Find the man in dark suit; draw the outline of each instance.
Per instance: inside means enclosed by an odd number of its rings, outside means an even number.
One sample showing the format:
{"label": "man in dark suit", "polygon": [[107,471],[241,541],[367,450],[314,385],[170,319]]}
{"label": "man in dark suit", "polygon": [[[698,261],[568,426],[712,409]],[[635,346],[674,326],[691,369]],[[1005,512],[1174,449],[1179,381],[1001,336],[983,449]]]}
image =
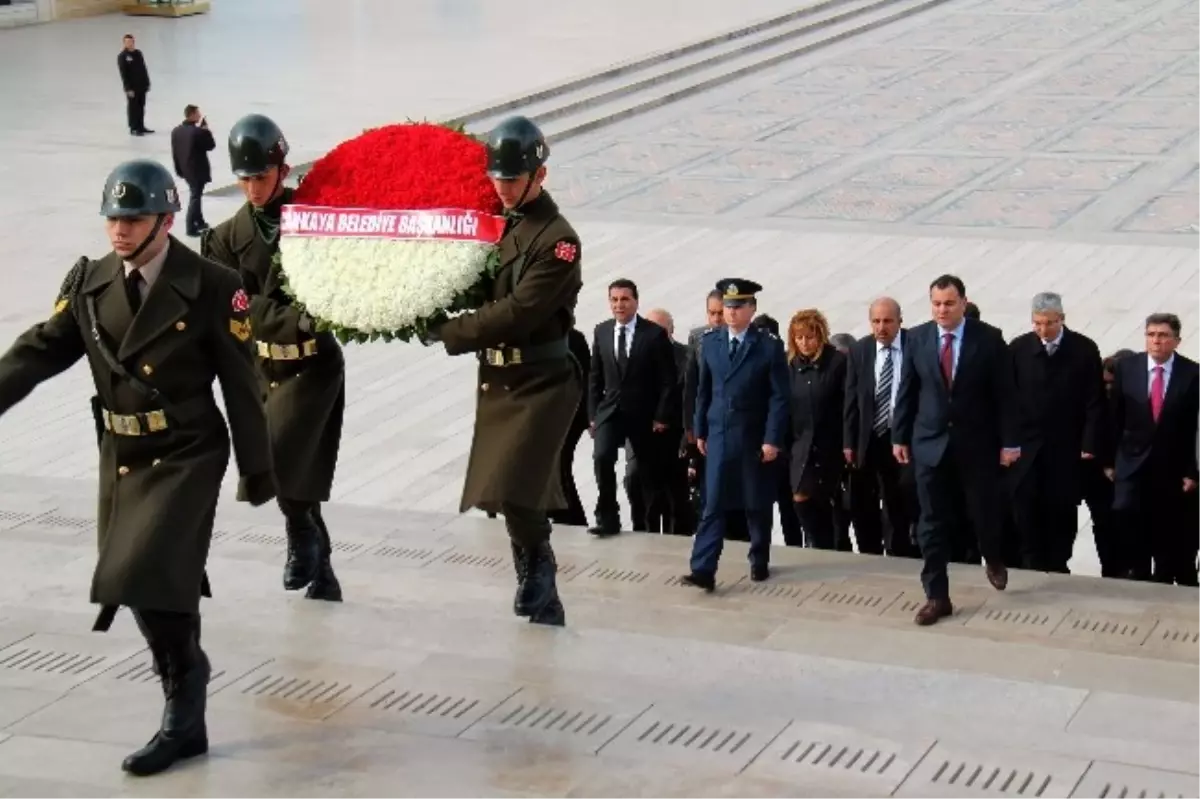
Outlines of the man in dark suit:
{"label": "man in dark suit", "polygon": [[1130,551],[1132,577],[1170,584],[1197,586],[1197,531],[1199,509],[1197,505],[1197,423],[1200,410],[1200,370],[1196,362],[1176,352],[1180,341],[1181,323],[1175,314],[1155,313],[1145,319],[1146,351],[1116,362],[1113,392],[1114,435],[1117,443],[1114,468],[1107,472],[1114,480],[1114,509],[1121,519]]}
{"label": "man in dark suit", "polygon": [[628,439],[637,459],[643,466],[639,473],[647,514],[662,513],[661,507],[667,503],[666,487],[659,455],[663,448],[657,437],[665,436],[679,412],[674,400],[677,380],[673,349],[667,331],[637,314],[638,294],[636,285],[631,280],[619,279],[609,285],[609,303],[613,318],[597,325],[592,346],[588,398],[590,427],[594,440],[594,464],[598,495],[595,526],[588,531],[596,535],[613,535],[620,532],[615,464],[622,446]]}
{"label": "man in dark suit", "polygon": [[126,34],[123,38],[123,48],[116,59],[123,87],[127,100],[127,122],[131,135],[140,136],[155,132],[146,128],[144,121],[146,95],[150,89],[150,79],[143,55],[135,46],[135,40],[132,34]]}
{"label": "man in dark suit", "polygon": [[920,504],[918,540],[924,560],[922,582],[928,601],[916,612],[915,623],[926,626],[952,614],[947,569],[954,529],[964,523],[959,508],[964,508],[976,533],[990,584],[999,591],[1007,587],[1008,574],[1002,558],[1001,519],[1003,471],[1022,455],[1016,440],[1016,407],[1011,357],[999,330],[985,323],[965,317],[966,288],[958,277],[944,274],[929,286],[933,320],[909,331],[892,422],[893,454],[901,464],[913,463]]}
{"label": "man in dark suit", "polygon": [[1009,469],[1014,517],[1019,535],[1022,567],[1049,572],[1067,573],[1078,526],[1078,506],[1083,493],[1083,460],[1094,460],[1101,449],[1107,418],[1100,352],[1093,340],[1064,326],[1065,315],[1061,295],[1043,291],[1032,300],[1032,330],[1014,339],[1010,345],[1019,410],[1018,442],[1023,456]]}
{"label": "man in dark suit", "polygon": [[844,415],[844,456],[851,469],[851,512],[859,553],[915,557],[917,552],[912,540],[912,529],[919,513],[911,466],[899,464],[892,453],[892,430],[907,334],[901,326],[903,321],[899,303],[890,297],[881,297],[869,306],[869,317],[872,333],[856,342],[849,352]]}
{"label": "man in dark suit", "polygon": [[189,200],[186,218],[186,231],[188,236],[199,236],[209,227],[203,217],[201,202],[205,185],[213,179],[208,153],[215,148],[215,142],[206,120],[197,106],[188,104],[184,110],[184,121],[172,131],[171,142],[175,173],[186,182],[189,188]]}
{"label": "man in dark suit", "polygon": [[703,513],[693,547],[689,573],[682,581],[710,592],[715,589],[715,577],[722,548],[727,514],[738,511],[745,517],[750,537],[749,562],[753,582],[768,579],[772,510],[777,494],[776,463],[785,441],[788,421],[789,377],[785,353],[778,340],[750,325],[757,307],[755,296],[763,287],[744,279],[726,279],[717,284],[725,304],[725,325],[702,336],[699,360],[694,427],[698,449],[708,459]]}
{"label": "man in dark suit", "polygon": [[[658,455],[666,491],[667,502],[652,516],[647,513],[645,499],[641,486],[640,464],[628,441],[625,448],[626,470],[624,484],[634,522],[634,530],[682,535],[691,535],[695,530],[694,514],[690,506],[686,459],[684,455],[683,422],[677,417],[671,423],[665,434],[654,439],[661,448]],[[687,346],[674,340],[674,323],[672,315],[664,309],[658,308],[646,312],[645,318],[665,329],[672,346],[676,370],[676,383],[672,399],[672,407],[681,407],[684,378],[689,351]]]}

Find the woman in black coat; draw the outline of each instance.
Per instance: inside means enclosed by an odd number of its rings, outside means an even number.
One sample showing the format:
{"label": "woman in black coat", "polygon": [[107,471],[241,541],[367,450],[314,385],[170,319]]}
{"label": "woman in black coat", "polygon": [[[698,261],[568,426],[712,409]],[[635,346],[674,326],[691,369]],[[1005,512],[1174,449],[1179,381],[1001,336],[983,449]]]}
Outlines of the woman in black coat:
{"label": "woman in black coat", "polygon": [[828,323],[820,310],[808,309],[797,312],[790,321],[787,334],[788,358],[791,376],[791,434],[790,478],[795,508],[805,535],[806,545],[812,548],[835,549],[834,503],[840,501],[843,464],[842,419],[847,363],[846,357],[830,344]]}

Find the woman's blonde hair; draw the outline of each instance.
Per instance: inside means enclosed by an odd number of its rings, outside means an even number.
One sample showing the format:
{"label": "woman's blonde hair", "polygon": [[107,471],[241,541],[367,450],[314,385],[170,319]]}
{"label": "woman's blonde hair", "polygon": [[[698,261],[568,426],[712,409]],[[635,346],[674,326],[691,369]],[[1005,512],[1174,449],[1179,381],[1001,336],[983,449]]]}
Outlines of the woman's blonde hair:
{"label": "woman's blonde hair", "polygon": [[788,325],[786,343],[789,363],[801,355],[796,347],[795,338],[799,332],[807,332],[816,336],[820,343],[819,353],[829,342],[830,336],[828,323],[823,313],[816,309],[804,309],[794,313]]}

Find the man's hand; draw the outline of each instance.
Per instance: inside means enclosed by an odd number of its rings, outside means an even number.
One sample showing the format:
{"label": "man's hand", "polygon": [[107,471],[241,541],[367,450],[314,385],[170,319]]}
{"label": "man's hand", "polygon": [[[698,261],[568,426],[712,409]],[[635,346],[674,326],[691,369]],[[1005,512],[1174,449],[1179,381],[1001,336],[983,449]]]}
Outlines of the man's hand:
{"label": "man's hand", "polygon": [[1095,457],[1094,454],[1087,452],[1081,452],[1081,460],[1094,460]]}
{"label": "man's hand", "polygon": [[767,463],[775,461],[779,453],[779,448],[770,444],[764,443],[761,448],[762,456],[762,461]]}
{"label": "man's hand", "polygon": [[652,431],[656,433],[661,433],[667,431],[667,424],[660,422],[656,421],[652,423]]}
{"label": "man's hand", "polygon": [[1196,490],[1197,486],[1197,481],[1191,478],[1185,477],[1183,480],[1183,489],[1184,493],[1190,493]]}
{"label": "man's hand", "polygon": [[701,455],[707,456],[707,451],[706,440],[702,438],[697,438],[695,443],[696,443],[697,448]]}
{"label": "man's hand", "polygon": [[596,423],[594,421],[590,421],[588,427],[588,432],[589,436],[594,438],[595,434],[596,427]]}
{"label": "man's hand", "polygon": [[1103,470],[1106,477],[1112,482],[1115,478],[1115,470],[1112,468],[1106,468]]}
{"label": "man's hand", "polygon": [[134,95],[134,91],[132,90],[127,90],[126,93],[128,97],[132,98]]}
{"label": "man's hand", "polygon": [[1000,464],[1005,467],[1011,466],[1014,463],[1020,458],[1021,452],[1019,448],[1005,448],[1001,450],[1000,457]]}
{"label": "man's hand", "polygon": [[902,465],[906,465],[910,463],[911,458],[910,453],[910,448],[905,445],[893,445],[893,454],[896,461]]}
{"label": "man's hand", "polygon": [[850,448],[844,448],[843,451],[844,460],[848,465],[853,466],[854,464],[854,450]]}

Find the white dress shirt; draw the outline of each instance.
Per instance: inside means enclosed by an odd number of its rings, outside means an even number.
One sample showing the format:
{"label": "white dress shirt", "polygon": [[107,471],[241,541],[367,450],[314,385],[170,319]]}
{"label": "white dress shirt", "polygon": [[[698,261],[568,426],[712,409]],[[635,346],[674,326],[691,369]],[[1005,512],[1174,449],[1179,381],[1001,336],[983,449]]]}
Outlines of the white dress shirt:
{"label": "white dress shirt", "polygon": [[614,352],[620,357],[620,333],[623,328],[626,332],[626,347],[625,356],[628,357],[631,352],[637,319],[636,315],[624,324],[614,319],[613,346]]}
{"label": "white dress shirt", "polygon": [[[894,412],[900,383],[902,360],[902,350],[901,337],[899,333],[890,345],[892,362],[892,369],[891,388],[889,402],[889,419]],[[876,356],[874,370],[875,386],[878,387],[887,350],[889,346],[876,341]]]}
{"label": "white dress shirt", "polygon": [[1165,401],[1166,392],[1169,387],[1175,356],[1173,352],[1164,363],[1160,364],[1156,363],[1153,358],[1147,355],[1147,397],[1151,397],[1151,392],[1154,379],[1154,372],[1156,366],[1163,366],[1163,396]]}

